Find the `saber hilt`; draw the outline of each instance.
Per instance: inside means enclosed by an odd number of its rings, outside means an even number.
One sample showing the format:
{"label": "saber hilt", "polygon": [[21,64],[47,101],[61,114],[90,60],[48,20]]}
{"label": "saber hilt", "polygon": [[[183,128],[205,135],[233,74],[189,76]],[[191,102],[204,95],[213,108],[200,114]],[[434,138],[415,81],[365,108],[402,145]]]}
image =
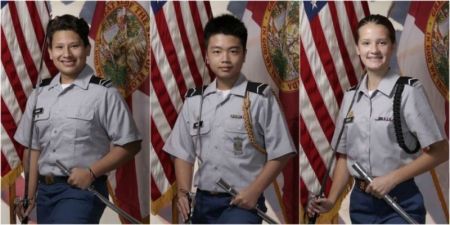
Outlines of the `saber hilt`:
{"label": "saber hilt", "polygon": [[[221,178],[216,182],[216,184],[229,194],[234,197],[236,197],[239,193],[229,184]],[[257,213],[257,215],[269,224],[278,224],[276,221],[269,216],[256,205],[255,209]]]}
{"label": "saber hilt", "polygon": [[[120,208],[116,206],[107,198],[101,194],[95,189],[93,185],[92,185],[87,188],[88,191],[92,193],[100,199],[104,204],[124,218],[130,222],[134,224],[141,224],[141,222],[133,217],[129,214]],[[56,164],[63,172],[66,176],[70,176],[71,172],[58,160],[56,160]]]}
{"label": "saber hilt", "polygon": [[[404,219],[410,224],[420,224],[416,221],[410,216],[404,210],[400,205],[396,203],[390,195],[387,194],[383,196],[383,200],[395,211]],[[370,175],[368,175],[366,171],[356,162],[352,166],[355,170],[366,182],[370,183],[374,180],[373,179]]]}
{"label": "saber hilt", "polygon": [[195,202],[195,194],[192,192],[187,192],[186,195],[188,199],[190,211],[189,212],[188,218],[183,222],[186,224],[192,224],[192,220],[194,212]]}

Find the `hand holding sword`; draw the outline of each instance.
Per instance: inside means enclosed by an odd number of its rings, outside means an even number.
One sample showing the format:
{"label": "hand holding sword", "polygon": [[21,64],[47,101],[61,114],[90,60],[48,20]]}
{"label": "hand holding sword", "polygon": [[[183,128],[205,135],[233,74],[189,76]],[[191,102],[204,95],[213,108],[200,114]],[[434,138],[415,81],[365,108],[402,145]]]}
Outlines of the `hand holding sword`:
{"label": "hand holding sword", "polygon": [[[87,188],[88,191],[92,193],[100,199],[103,203],[121,216],[128,220],[130,222],[134,224],[141,224],[141,222],[136,219],[120,208],[116,206],[105,197],[96,190],[95,189],[93,185],[92,185]],[[56,165],[62,170],[65,175],[70,176],[71,173],[68,168],[67,168],[58,160],[56,160]]]}
{"label": "hand holding sword", "polygon": [[[401,206],[396,203],[390,195],[387,194],[383,196],[383,200],[395,211],[404,219],[409,223],[412,224],[420,224],[412,218],[412,217],[407,214]],[[368,182],[372,182],[373,178],[369,176],[363,168],[357,163],[356,163],[351,166],[355,169],[355,170],[364,180]]]}
{"label": "hand holding sword", "polygon": [[[216,183],[216,184],[229,194],[234,197],[235,197],[239,194],[232,186],[222,179],[219,179]],[[277,222],[266,214],[266,213],[259,208],[258,205],[254,208],[257,212],[258,216],[259,216],[265,221],[269,224],[277,224]]]}

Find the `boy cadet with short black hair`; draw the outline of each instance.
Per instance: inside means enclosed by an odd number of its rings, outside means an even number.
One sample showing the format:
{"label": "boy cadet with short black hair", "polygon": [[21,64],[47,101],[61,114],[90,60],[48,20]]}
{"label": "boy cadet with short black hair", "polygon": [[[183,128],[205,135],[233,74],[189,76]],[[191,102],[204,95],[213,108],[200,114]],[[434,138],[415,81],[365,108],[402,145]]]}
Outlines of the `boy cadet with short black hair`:
{"label": "boy cadet with short black hair", "polygon": [[[85,189],[92,186],[103,196],[108,197],[106,174],[132,158],[140,151],[142,139],[129,110],[125,102],[116,88],[112,87],[110,80],[106,80],[96,77],[91,67],[86,64],[87,57],[90,53],[91,48],[88,37],[90,26],[81,18],[66,14],[52,19],[47,26],[47,43],[49,55],[59,72],[55,77],[43,80],[30,96],[26,108],[14,137],[16,141],[29,149],[29,178],[28,187],[29,205],[25,208],[21,203],[15,211],[21,220],[29,215],[32,209],[36,207],[38,223],[49,224],[61,224],[65,223],[78,224],[93,224],[99,222],[105,208],[105,204],[91,192]],[[67,176],[56,164],[57,160],[70,169],[71,175]]]}
{"label": "boy cadet with short black hair", "polygon": [[[241,70],[246,54],[247,31],[245,25],[232,15],[223,15],[210,20],[205,27],[206,62],[217,77],[212,83],[202,88],[188,90],[184,104],[172,132],[163,149],[174,157],[177,186],[177,206],[184,220],[188,219],[190,211],[188,196],[191,186],[194,162],[198,157],[198,168],[193,183],[197,188],[192,218],[192,223],[262,223],[253,207],[257,206],[265,211],[263,191],[277,176],[289,160],[296,152],[284,117],[276,98],[268,85],[247,81]],[[220,178],[227,181],[240,193],[234,198],[219,188],[216,183]]]}

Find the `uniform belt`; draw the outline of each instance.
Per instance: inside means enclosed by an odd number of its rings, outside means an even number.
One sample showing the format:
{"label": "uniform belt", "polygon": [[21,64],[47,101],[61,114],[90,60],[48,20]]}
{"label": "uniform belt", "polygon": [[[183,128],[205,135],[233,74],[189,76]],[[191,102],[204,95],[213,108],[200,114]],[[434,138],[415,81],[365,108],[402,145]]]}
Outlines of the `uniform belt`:
{"label": "uniform belt", "polygon": [[68,176],[62,176],[44,175],[39,175],[39,182],[47,185],[51,185],[57,183],[67,183]]}
{"label": "uniform belt", "polygon": [[366,192],[365,191],[369,184],[370,183],[366,181],[358,178],[354,177],[355,181],[355,187],[362,191],[362,192]]}
{"label": "uniform belt", "polygon": [[199,189],[197,189],[197,193],[199,193],[212,196],[223,197],[230,197],[231,195],[225,192],[219,192],[207,191]]}
{"label": "uniform belt", "polygon": [[[38,179],[40,183],[46,184],[47,185],[51,185],[57,183],[67,183],[68,176],[62,176],[44,175],[39,175]],[[108,176],[104,175],[99,177],[94,181],[106,181],[107,177]]]}

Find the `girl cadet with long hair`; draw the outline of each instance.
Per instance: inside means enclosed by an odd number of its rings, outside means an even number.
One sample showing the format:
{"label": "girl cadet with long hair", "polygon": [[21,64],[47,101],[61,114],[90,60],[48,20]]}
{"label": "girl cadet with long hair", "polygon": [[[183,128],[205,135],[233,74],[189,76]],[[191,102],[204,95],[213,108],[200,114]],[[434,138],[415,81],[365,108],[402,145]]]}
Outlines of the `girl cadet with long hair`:
{"label": "girl cadet with long hair", "polygon": [[[344,126],[342,136],[336,150],[339,154],[333,176],[333,182],[329,195],[325,198],[312,199],[307,210],[309,215],[327,212],[332,208],[351,177],[355,178],[355,184],[350,197],[350,215],[352,223],[407,223],[404,219],[397,213],[382,199],[384,195],[388,194],[415,220],[420,223],[425,223],[425,209],[422,195],[414,181],[414,177],[435,167],[448,160],[448,142],[437,121],[429,104],[422,84],[416,79],[401,77],[390,69],[389,65],[395,46],[395,31],[389,19],[380,15],[370,15],[360,21],[357,28],[357,52],[367,71],[359,85],[350,89],[345,93],[332,142],[333,147],[337,143],[340,130]],[[370,184],[363,180],[352,167],[357,162],[369,175],[375,178]]]}

